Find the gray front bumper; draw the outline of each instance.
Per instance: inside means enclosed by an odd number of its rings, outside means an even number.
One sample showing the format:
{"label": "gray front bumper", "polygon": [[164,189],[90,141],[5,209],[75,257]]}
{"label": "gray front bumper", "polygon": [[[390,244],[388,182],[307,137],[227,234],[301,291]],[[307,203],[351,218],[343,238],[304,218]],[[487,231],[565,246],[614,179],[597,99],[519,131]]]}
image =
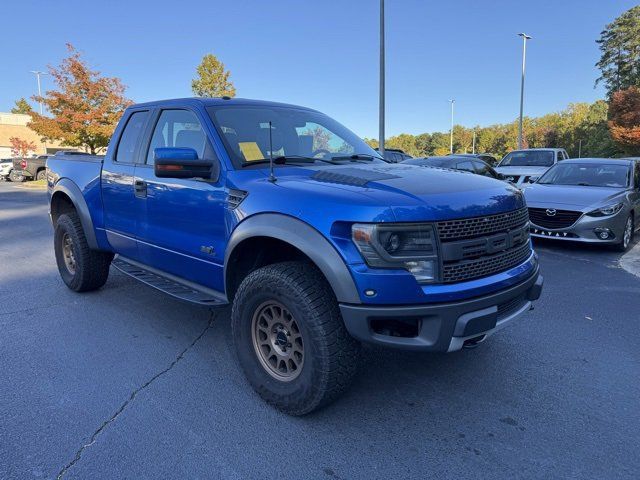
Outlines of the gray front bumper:
{"label": "gray front bumper", "polygon": [[[541,227],[531,222],[531,227],[530,232],[531,236],[541,238],[550,238],[556,240],[561,240],[591,243],[614,244],[621,241],[625,226],[629,213],[628,209],[624,208],[621,211],[614,215],[606,217],[593,217],[583,214],[574,224],[569,227],[560,229],[552,229]],[[598,238],[595,232],[595,228],[608,228],[614,234],[613,238],[605,240]]]}
{"label": "gray front bumper", "polygon": [[[428,305],[388,306],[355,305],[341,304],[340,309],[348,332],[355,338],[363,342],[397,349],[444,352],[458,350],[462,347],[465,341],[491,335],[522,315],[529,310],[533,302],[539,298],[543,287],[543,279],[537,266],[535,272],[524,282],[499,292],[485,296],[457,302]],[[418,336],[404,337],[379,334],[372,329],[373,320],[393,320],[396,319],[412,320],[418,323]]]}

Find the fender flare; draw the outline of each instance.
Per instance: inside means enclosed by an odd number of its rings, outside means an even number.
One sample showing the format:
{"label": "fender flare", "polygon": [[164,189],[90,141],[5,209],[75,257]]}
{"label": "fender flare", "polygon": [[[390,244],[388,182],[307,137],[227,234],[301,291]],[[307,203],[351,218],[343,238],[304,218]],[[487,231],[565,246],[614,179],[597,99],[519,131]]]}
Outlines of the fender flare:
{"label": "fender flare", "polygon": [[231,255],[237,246],[246,239],[259,236],[275,238],[295,247],[309,257],[321,271],[328,281],[334,292],[338,301],[343,303],[360,304],[361,302],[355,283],[347,266],[335,248],[323,235],[306,223],[296,218],[281,214],[267,213],[252,216],[241,222],[234,230],[229,240],[225,255],[224,269],[225,291],[227,291],[227,269]]}
{"label": "fender flare", "polygon": [[85,235],[88,244],[91,249],[99,249],[93,224],[89,209],[85,199],[79,187],[71,180],[67,178],[63,178],[56,183],[51,194],[50,211],[51,215],[51,204],[57,192],[62,192],[70,199],[75,208],[78,213]]}

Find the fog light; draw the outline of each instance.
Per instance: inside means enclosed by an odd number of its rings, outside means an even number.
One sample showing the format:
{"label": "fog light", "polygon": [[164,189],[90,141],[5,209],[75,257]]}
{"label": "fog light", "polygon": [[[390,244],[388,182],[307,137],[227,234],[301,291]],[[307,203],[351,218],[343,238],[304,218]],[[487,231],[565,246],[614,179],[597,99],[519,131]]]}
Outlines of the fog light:
{"label": "fog light", "polygon": [[607,240],[613,238],[613,235],[610,229],[606,228],[595,228],[594,231],[597,237],[602,240]]}
{"label": "fog light", "polygon": [[364,291],[364,292],[367,297],[372,297],[376,295],[376,291],[372,289],[368,289]]}

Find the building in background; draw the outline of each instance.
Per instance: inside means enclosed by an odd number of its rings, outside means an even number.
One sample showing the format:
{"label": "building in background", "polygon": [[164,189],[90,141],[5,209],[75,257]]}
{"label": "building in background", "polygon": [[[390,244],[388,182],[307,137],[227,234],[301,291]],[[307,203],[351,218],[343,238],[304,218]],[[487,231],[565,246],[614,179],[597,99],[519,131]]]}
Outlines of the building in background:
{"label": "building in background", "polygon": [[8,158],[12,156],[11,149],[10,138],[15,137],[28,141],[33,142],[37,147],[35,151],[30,153],[35,155],[44,154],[52,154],[60,150],[78,150],[73,147],[64,147],[59,141],[47,142],[43,142],[40,136],[26,125],[30,120],[30,115],[7,113],[0,112],[0,158]]}

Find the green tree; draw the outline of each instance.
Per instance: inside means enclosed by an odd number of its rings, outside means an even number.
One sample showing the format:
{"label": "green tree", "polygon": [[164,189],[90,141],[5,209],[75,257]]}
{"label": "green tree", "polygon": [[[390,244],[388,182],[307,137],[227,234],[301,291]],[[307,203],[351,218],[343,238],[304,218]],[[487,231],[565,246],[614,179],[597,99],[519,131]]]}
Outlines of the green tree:
{"label": "green tree", "polygon": [[206,54],[203,58],[196,70],[197,77],[192,80],[192,91],[196,96],[205,97],[222,97],[224,96],[233,97],[237,94],[234,86],[230,79],[230,72],[226,70],[224,65],[214,54]]}
{"label": "green tree", "polygon": [[11,113],[16,114],[30,114],[33,110],[31,106],[26,100],[24,97],[21,98],[15,101],[15,105],[10,111]]}
{"label": "green tree", "polygon": [[632,86],[640,86],[640,6],[635,6],[621,15],[605,27],[597,41],[601,52],[601,57],[596,65],[601,71],[601,75],[596,81],[596,85],[601,82],[605,84],[609,97],[616,91],[626,89]]}

